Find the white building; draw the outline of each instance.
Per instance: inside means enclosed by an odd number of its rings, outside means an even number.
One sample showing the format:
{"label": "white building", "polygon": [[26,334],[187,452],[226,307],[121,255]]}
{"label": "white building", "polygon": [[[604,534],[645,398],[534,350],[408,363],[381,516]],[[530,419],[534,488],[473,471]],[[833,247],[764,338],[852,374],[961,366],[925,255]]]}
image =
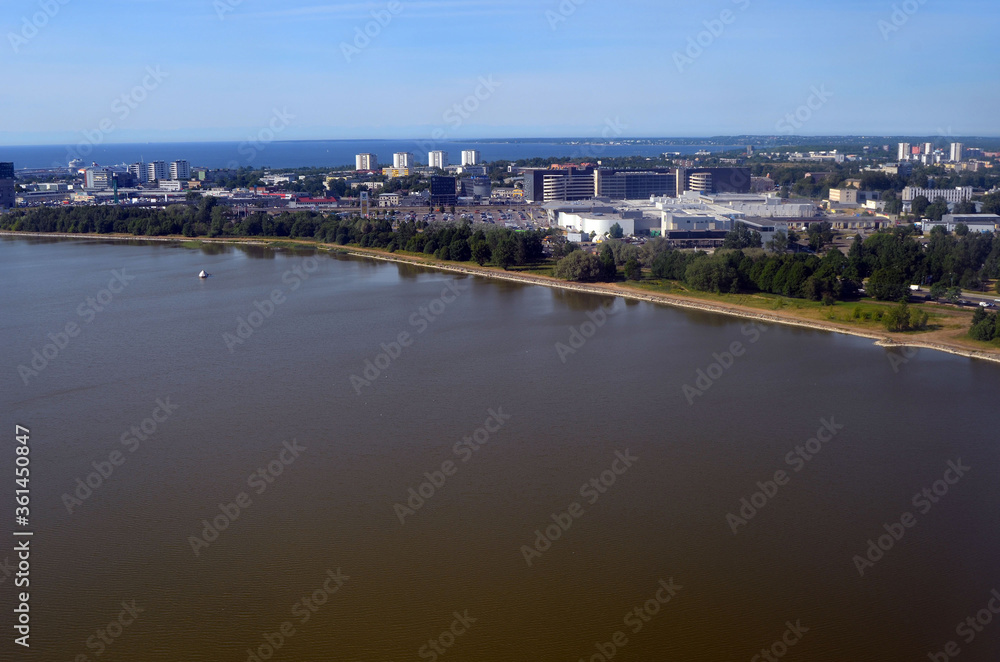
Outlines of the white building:
{"label": "white building", "polygon": [[447,152],[438,150],[428,152],[428,166],[432,168],[437,168],[444,169],[448,167],[449,163],[449,158]]}
{"label": "white building", "polygon": [[393,156],[393,168],[398,170],[401,169],[410,169],[416,166],[414,154],[407,152],[403,153],[395,153]]}
{"label": "white building", "polygon": [[950,161],[957,163],[963,161],[964,149],[964,144],[955,142],[957,143],[951,143],[950,152]]}
{"label": "white building", "polygon": [[472,166],[479,165],[481,158],[481,154],[479,150],[462,150],[462,166]]}
{"label": "white building", "polygon": [[990,214],[968,215],[960,215],[950,214],[943,216],[942,220],[937,222],[933,221],[926,221],[922,222],[922,228],[925,233],[930,232],[935,226],[943,226],[950,232],[954,232],[959,223],[967,226],[970,232],[979,233],[990,233],[995,232],[1000,224],[1000,216]]}
{"label": "white building", "polygon": [[906,187],[903,191],[903,201],[906,208],[916,198],[922,196],[926,197],[931,203],[935,202],[938,198],[943,198],[946,203],[955,204],[971,200],[973,193],[973,187],[960,187],[952,189],[928,189],[912,187]]}
{"label": "white building", "polygon": [[134,177],[138,183],[148,183],[148,171],[147,164],[140,162],[129,165],[126,170]]}
{"label": "white building", "polygon": [[168,172],[166,163],[163,161],[157,161],[146,164],[147,170],[147,181],[153,181],[155,180],[160,181],[168,179]]}
{"label": "white building", "polygon": [[378,160],[375,154],[368,153],[356,154],[356,170],[363,171],[372,171],[378,169]]}
{"label": "white building", "polygon": [[907,161],[910,159],[911,151],[911,143],[898,143],[898,161]]}
{"label": "white building", "polygon": [[185,160],[171,162],[169,172],[171,180],[180,181],[186,181],[190,179],[191,171],[189,162]]}

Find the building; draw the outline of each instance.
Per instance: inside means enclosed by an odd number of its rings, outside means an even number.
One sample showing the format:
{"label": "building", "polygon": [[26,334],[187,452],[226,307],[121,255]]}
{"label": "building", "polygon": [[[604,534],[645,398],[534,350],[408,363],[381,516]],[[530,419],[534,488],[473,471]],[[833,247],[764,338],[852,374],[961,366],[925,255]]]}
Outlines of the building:
{"label": "building", "polygon": [[130,164],[127,168],[128,173],[139,183],[148,183],[148,169],[147,164],[141,162]]}
{"label": "building", "polygon": [[356,170],[361,171],[374,171],[378,169],[378,163],[377,156],[374,154],[368,153],[356,154]]}
{"label": "building", "polygon": [[645,171],[641,171],[606,169],[599,169],[595,171],[596,184],[595,189],[597,197],[604,197],[620,200],[634,200],[647,199],[653,196],[671,195],[676,189],[676,174],[672,169],[658,168]]}
{"label": "building", "polygon": [[14,207],[16,198],[15,194],[16,190],[14,164],[11,162],[0,162],[0,209],[8,209]]}
{"label": "building", "polygon": [[106,190],[113,187],[113,173],[110,168],[96,167],[90,167],[85,170],[84,177],[84,188],[91,191],[98,190]]}
{"label": "building", "polygon": [[957,143],[951,143],[950,152],[950,161],[957,163],[963,161],[964,149],[964,144],[955,142]]}
{"label": "building", "polygon": [[922,228],[925,233],[930,232],[935,226],[943,226],[948,232],[954,232],[956,228],[959,224],[964,224],[972,233],[990,233],[995,232],[1000,224],[1000,216],[991,214],[963,215],[949,214],[943,216],[941,221],[937,222],[933,221],[923,221]]}
{"label": "building", "polygon": [[428,152],[428,163],[429,167],[443,169],[447,168],[449,164],[449,158],[447,152],[440,150],[436,150]]}
{"label": "building", "polygon": [[911,145],[908,143],[898,143],[898,161],[907,161],[910,159],[911,149]]}
{"label": "building", "polygon": [[929,142],[923,144],[923,154],[928,155],[932,155],[934,152],[934,144]]}
{"label": "building", "polygon": [[434,206],[450,206],[457,204],[458,192],[456,177],[435,175],[430,178],[430,203]]}
{"label": "building", "polygon": [[524,199],[531,202],[542,203],[577,200],[583,200],[595,197],[595,173],[593,168],[582,168],[571,167],[562,169],[542,168],[527,168],[523,170],[524,182]]}
{"label": "building", "polygon": [[168,171],[166,163],[163,161],[155,161],[147,164],[147,181],[159,181],[168,179]]}
{"label": "building", "polygon": [[750,168],[724,167],[722,168],[679,168],[676,173],[676,195],[680,197],[684,192],[691,191],[706,194],[733,193],[747,194],[751,192],[751,172]]}
{"label": "building", "polygon": [[189,162],[185,160],[179,160],[171,163],[169,169],[170,180],[179,181],[188,181],[191,177],[191,168]]}
{"label": "building", "polygon": [[393,156],[393,168],[398,169],[411,169],[416,166],[414,154],[407,152],[395,153]]}
{"label": "building", "polygon": [[462,150],[462,159],[461,166],[472,166],[479,165],[481,160],[481,154],[479,150]]}
{"label": "building", "polygon": [[492,195],[492,184],[490,178],[485,176],[472,176],[474,177],[463,178],[460,183],[458,194],[459,197],[472,197],[479,201],[487,201],[491,199]]}
{"label": "building", "polygon": [[859,191],[854,188],[845,188],[843,189],[830,189],[829,194],[829,201],[834,204],[851,205],[855,205],[859,204],[858,195]]}
{"label": "building", "polygon": [[398,168],[395,167],[391,168],[383,168],[382,173],[385,176],[392,178],[406,177],[411,175],[411,171],[410,168]]}
{"label": "building", "polygon": [[912,201],[918,197],[923,196],[932,203],[939,198],[943,198],[946,203],[955,204],[971,200],[973,193],[973,187],[960,187],[952,189],[927,189],[912,187],[906,187],[903,191],[904,210],[909,211]]}

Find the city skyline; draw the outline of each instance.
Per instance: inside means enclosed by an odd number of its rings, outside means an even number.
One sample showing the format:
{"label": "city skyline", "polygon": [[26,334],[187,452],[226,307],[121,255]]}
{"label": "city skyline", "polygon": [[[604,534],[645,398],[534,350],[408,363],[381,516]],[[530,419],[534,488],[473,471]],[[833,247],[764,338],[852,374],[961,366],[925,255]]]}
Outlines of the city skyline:
{"label": "city skyline", "polygon": [[[995,6],[975,0],[947,3],[863,3],[853,0],[832,6],[790,6],[771,0],[729,0],[695,5],[639,1],[610,6],[584,0],[536,3],[514,0],[499,6],[479,0],[456,0],[319,3],[275,10],[252,0],[232,0],[132,3],[113,20],[76,2],[55,0],[48,6],[18,0],[9,6],[6,39],[19,93],[6,99],[0,145],[78,143],[87,133],[105,143],[241,140],[270,128],[280,140],[428,138],[439,140],[589,136],[593,138],[740,135],[997,135],[991,110],[1000,99],[998,88],[987,85],[1000,48],[990,38],[991,21],[969,19],[996,14]],[[941,47],[949,34],[963,34],[962,50]]]}

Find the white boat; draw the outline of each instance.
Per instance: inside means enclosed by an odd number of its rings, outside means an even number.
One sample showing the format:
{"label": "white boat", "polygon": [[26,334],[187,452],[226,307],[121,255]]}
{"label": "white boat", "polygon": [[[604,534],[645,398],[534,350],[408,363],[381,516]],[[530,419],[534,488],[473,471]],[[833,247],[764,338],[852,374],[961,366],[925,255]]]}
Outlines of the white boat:
{"label": "white boat", "polygon": [[209,275],[206,271],[202,270],[199,275],[199,278],[204,279],[208,278],[210,274]]}

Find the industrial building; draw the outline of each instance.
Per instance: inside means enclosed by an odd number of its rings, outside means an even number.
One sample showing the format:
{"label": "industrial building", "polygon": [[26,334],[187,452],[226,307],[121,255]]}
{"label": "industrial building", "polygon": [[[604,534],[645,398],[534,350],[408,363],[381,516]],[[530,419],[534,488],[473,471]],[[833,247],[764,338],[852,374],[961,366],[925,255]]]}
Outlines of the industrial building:
{"label": "industrial building", "polygon": [[1000,216],[992,214],[962,215],[953,214],[943,215],[942,221],[923,221],[922,226],[923,232],[928,233],[935,227],[942,226],[949,232],[954,232],[958,225],[965,225],[972,233],[994,233],[1000,226]]}

